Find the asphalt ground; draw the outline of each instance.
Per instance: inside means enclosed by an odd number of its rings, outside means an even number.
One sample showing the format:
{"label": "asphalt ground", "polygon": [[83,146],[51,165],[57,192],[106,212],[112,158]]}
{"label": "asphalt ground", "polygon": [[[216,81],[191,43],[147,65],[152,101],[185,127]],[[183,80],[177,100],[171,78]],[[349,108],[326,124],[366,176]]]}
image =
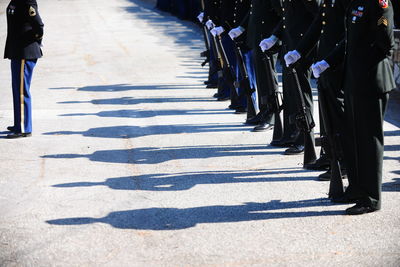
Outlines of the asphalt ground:
{"label": "asphalt ground", "polygon": [[[40,0],[39,5],[41,15],[45,23],[44,56],[37,64],[32,83],[34,127],[32,137],[14,140],[5,139],[5,128],[12,123],[12,103],[9,60],[0,61],[0,219],[0,266],[400,266],[400,117],[400,98],[398,92],[393,94],[386,118],[382,210],[361,216],[346,216],[344,210],[351,205],[334,205],[327,198],[329,183],[317,181],[319,173],[302,169],[302,156],[283,156],[283,148],[268,147],[273,132],[255,133],[243,123],[246,115],[236,115],[227,108],[228,102],[217,102],[211,97],[215,90],[206,89],[202,83],[207,77],[207,68],[201,68],[199,54],[204,48],[201,32],[194,24],[180,20],[154,9],[152,3],[135,0]],[[5,14],[6,0],[0,3],[0,51],[4,48],[6,32]]]}

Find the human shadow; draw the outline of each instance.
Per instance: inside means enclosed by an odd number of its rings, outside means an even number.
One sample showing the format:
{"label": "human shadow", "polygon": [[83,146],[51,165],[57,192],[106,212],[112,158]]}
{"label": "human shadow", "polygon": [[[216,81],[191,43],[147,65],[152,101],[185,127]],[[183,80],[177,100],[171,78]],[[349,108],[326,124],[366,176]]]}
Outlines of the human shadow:
{"label": "human shadow", "polygon": [[239,124],[228,124],[218,123],[214,124],[210,123],[208,124],[195,125],[193,124],[160,125],[140,126],[116,126],[92,128],[85,131],[61,131],[42,133],[45,135],[80,135],[88,137],[109,138],[135,138],[144,136],[168,134],[195,133],[225,132],[244,131],[251,126],[246,126]]}
{"label": "human shadow", "polygon": [[44,158],[65,159],[86,158],[92,161],[100,162],[117,163],[140,164],[156,164],[173,160],[182,159],[206,159],[220,157],[229,157],[229,160],[235,160],[234,157],[249,156],[255,156],[260,155],[265,156],[273,154],[281,154],[281,151],[276,151],[266,150],[266,146],[244,145],[228,145],[224,146],[193,146],[171,147],[164,148],[148,147],[142,147],[130,149],[112,150],[104,150],[96,151],[90,154],[57,154],[40,156]]}
{"label": "human shadow", "polygon": [[78,113],[62,114],[58,116],[68,117],[77,116],[81,117],[82,116],[91,116],[106,117],[111,118],[109,117],[126,118],[146,118],[160,116],[165,116],[188,115],[212,115],[232,113],[228,110],[212,109],[202,109],[180,110],[176,109],[170,110],[138,110],[131,109],[127,110],[120,110],[106,111],[102,111],[95,113]]}
{"label": "human shadow", "polygon": [[66,101],[58,102],[58,104],[77,104],[90,103],[96,105],[133,105],[147,103],[147,104],[170,103],[198,102],[208,102],[213,99],[210,97],[182,97],[178,98],[166,97],[151,98],[151,97],[147,98],[125,97],[121,97],[119,98],[99,99],[95,99],[88,101]]}
{"label": "human shadow", "polygon": [[[400,192],[400,178],[393,178],[391,182],[387,182],[382,184],[382,191],[389,192]],[[400,174],[400,171],[395,171],[394,173]]]}
{"label": "human shadow", "polygon": [[62,188],[89,187],[104,186],[114,190],[165,191],[181,191],[190,189],[197,185],[214,184],[250,183],[270,182],[307,181],[317,180],[310,176],[287,177],[283,176],[298,173],[309,173],[309,171],[299,168],[291,169],[266,169],[254,171],[244,170],[246,171],[216,171],[196,172],[153,174],[122,177],[113,178],[109,178],[102,182],[82,182],[66,183],[53,185],[53,187]]}
{"label": "human shadow", "polygon": [[334,206],[328,199],[319,198],[299,201],[283,202],[279,200],[275,200],[265,203],[245,203],[241,205],[225,206],[221,205],[189,208],[150,208],[131,210],[117,211],[109,213],[107,216],[101,218],[83,217],[66,218],[50,220],[45,221],[49,224],[54,225],[84,225],[96,223],[104,223],[118,229],[159,230],[176,230],[194,227],[198,224],[209,223],[228,223],[265,220],[308,217],[336,216],[343,215],[344,211],[340,210],[314,211],[287,211],[285,210],[292,209]]}
{"label": "human shadow", "polygon": [[[78,91],[97,92],[115,92],[145,90],[143,91],[154,90],[170,90],[199,89],[204,90],[204,86],[200,84],[163,84],[143,85],[121,84],[113,84],[109,85],[100,85],[86,86],[75,89]],[[58,89],[57,87],[52,89]]]}

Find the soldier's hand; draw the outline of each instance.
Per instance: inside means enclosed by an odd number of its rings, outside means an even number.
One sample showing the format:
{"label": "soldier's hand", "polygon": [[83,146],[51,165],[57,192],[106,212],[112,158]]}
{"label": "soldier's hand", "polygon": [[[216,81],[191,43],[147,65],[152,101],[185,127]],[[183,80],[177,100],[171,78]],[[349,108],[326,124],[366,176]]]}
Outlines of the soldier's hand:
{"label": "soldier's hand", "polygon": [[204,19],[204,12],[202,12],[197,16],[197,20],[198,19],[200,23],[202,23]]}
{"label": "soldier's hand", "polygon": [[239,27],[233,29],[228,33],[230,37],[232,40],[240,36],[244,31],[244,29],[243,28],[239,26]]}
{"label": "soldier's hand", "polygon": [[219,27],[215,27],[214,29],[216,33],[217,36],[218,34],[218,36],[222,34],[225,30],[222,26],[217,26]]}
{"label": "soldier's hand", "polygon": [[288,67],[292,64],[296,63],[301,57],[300,53],[296,50],[291,50],[293,51],[289,51],[284,57],[285,62],[287,67]]}
{"label": "soldier's hand", "polygon": [[276,36],[272,35],[270,37],[265,39],[261,41],[259,45],[261,49],[263,52],[270,49],[272,47],[273,47],[278,40],[278,38]]}
{"label": "soldier's hand", "polygon": [[315,78],[319,78],[322,73],[327,69],[330,67],[328,63],[324,60],[322,60],[312,65],[312,68],[313,74]]}
{"label": "soldier's hand", "polygon": [[205,24],[208,29],[209,30],[210,30],[215,27],[215,24],[211,21],[213,20],[208,20]]}

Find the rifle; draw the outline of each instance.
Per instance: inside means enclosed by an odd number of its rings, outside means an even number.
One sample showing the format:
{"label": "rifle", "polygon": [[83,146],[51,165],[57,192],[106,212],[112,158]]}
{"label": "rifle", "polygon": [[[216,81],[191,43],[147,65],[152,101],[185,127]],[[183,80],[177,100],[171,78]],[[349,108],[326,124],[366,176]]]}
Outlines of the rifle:
{"label": "rifle", "polygon": [[205,25],[202,26],[202,27],[206,50],[200,53],[200,57],[205,57],[205,59],[201,64],[202,68],[203,67],[208,63],[210,62],[210,42],[207,29]]}
{"label": "rifle", "polygon": [[[239,95],[239,85],[237,81],[236,80],[236,73],[229,61],[224,48],[222,44],[221,36],[217,35],[219,36],[212,37],[215,43],[217,51],[220,56],[220,58],[222,66],[223,76],[224,80],[226,83],[230,88],[232,93],[236,93],[236,97]],[[232,96],[230,97],[235,97],[235,96],[230,95]]]}
{"label": "rifle", "polygon": [[339,134],[335,133],[331,123],[330,117],[326,108],[328,104],[323,90],[319,90],[319,98],[321,109],[321,114],[327,137],[328,144],[325,146],[327,150],[327,154],[331,157],[330,162],[331,176],[328,197],[332,199],[341,197],[344,193],[342,179],[342,174],[340,166],[340,162],[342,153],[342,150],[340,145]]}
{"label": "rifle", "polygon": [[[240,81],[236,81],[240,84],[240,87],[243,91],[246,96],[247,102],[248,111],[247,112],[247,118],[251,118],[255,116],[259,109],[258,107],[257,94],[255,89],[250,87],[250,83],[249,78],[241,48],[240,48],[242,43],[235,40],[234,41],[234,48],[240,73],[241,79]],[[239,77],[236,78],[239,79]]]}
{"label": "rifle", "polygon": [[276,81],[275,77],[275,73],[273,65],[271,58],[276,51],[272,51],[268,50],[263,53],[262,59],[264,62],[265,68],[265,72],[270,90],[271,94],[267,98],[267,108],[264,112],[264,114],[262,114],[263,118],[266,118],[275,114],[275,119],[273,136],[273,140],[278,140],[282,137],[283,133],[283,128],[281,119],[280,114],[283,109],[283,101],[282,94],[283,93],[279,92],[279,87]]}
{"label": "rifle", "polygon": [[[292,84],[295,88],[298,94],[298,112],[291,117],[291,121],[295,121],[294,122],[299,130],[304,133],[304,148],[305,146],[304,153],[304,164],[316,159],[316,155],[312,138],[310,134],[309,134],[315,126],[315,123],[310,109],[306,106],[302,90],[297,73],[295,67],[296,63],[287,67],[288,72],[288,76],[291,77]],[[287,54],[286,47],[283,50],[284,54]],[[308,147],[314,149],[307,149]]]}

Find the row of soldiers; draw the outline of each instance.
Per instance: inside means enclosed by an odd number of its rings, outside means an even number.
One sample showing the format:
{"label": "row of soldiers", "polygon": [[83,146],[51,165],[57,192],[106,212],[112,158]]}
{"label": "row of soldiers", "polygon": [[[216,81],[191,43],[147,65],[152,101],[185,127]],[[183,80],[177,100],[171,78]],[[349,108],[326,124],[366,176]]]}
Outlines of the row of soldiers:
{"label": "row of soldiers", "polygon": [[[394,13],[398,14],[398,1],[394,1],[395,8],[389,0],[201,0],[202,11],[197,17],[203,27],[209,67],[208,87],[219,88],[215,96],[219,101],[230,100],[230,107],[237,113],[247,113],[246,124],[256,125],[254,131],[274,130],[271,146],[288,147],[284,153],[290,155],[304,153],[304,169],[321,169],[329,167],[330,171],[321,177],[330,180],[329,196],[334,203],[357,203],[346,210],[347,214],[363,214],[381,209],[381,189],[383,154],[383,119],[388,99],[388,92],[395,88],[390,57],[394,46],[393,29],[395,25]],[[322,140],[321,158],[317,159],[315,150],[312,88],[310,79],[312,75],[317,78],[318,100]],[[279,64],[282,69],[282,95],[279,90],[276,68]],[[342,178],[347,171],[349,186],[343,191]],[[283,109],[283,123],[280,115]]]}

